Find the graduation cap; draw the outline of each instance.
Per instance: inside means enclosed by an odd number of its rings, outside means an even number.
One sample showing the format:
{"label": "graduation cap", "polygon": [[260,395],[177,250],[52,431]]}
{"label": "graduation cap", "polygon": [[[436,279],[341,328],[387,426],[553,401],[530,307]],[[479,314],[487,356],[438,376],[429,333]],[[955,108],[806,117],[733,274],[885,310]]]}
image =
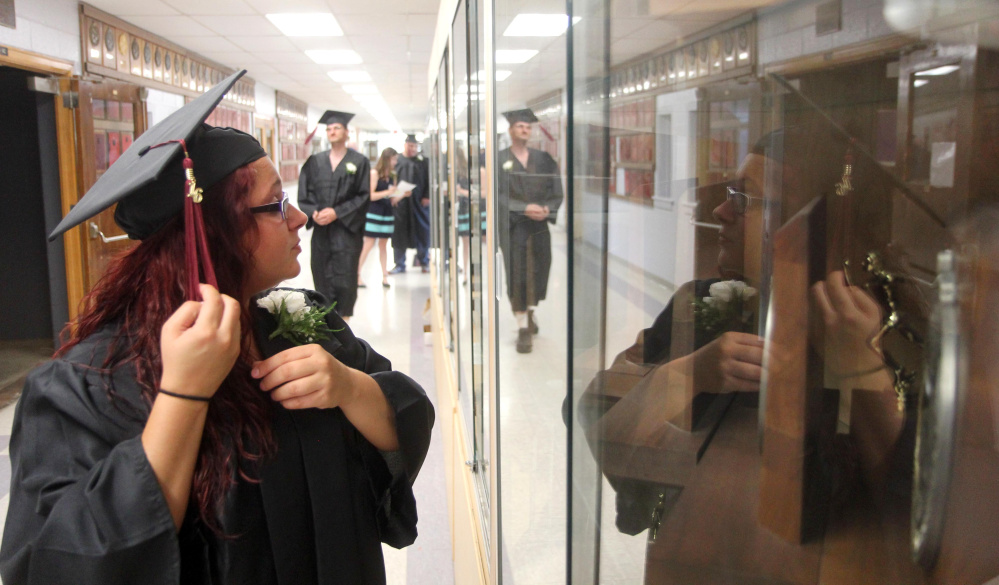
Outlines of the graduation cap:
{"label": "graduation cap", "polygon": [[200,207],[204,189],[211,187],[239,168],[265,156],[266,152],[252,136],[231,128],[213,128],[202,123],[246,70],[235,73],[143,133],[99,179],[63,219],[49,236],[49,241],[116,204],[115,221],[133,239],[144,239],[157,232],[184,210],[188,268],[188,296],[195,299],[198,295],[198,261],[199,255],[208,283],[217,286],[209,256]]}
{"label": "graduation cap", "polygon": [[538,122],[538,119],[532,110],[528,108],[509,111],[502,114],[507,120],[510,125],[512,125],[521,122],[533,123]]}
{"label": "graduation cap", "polygon": [[405,142],[410,143],[418,144],[415,134],[408,134],[406,137]]}
{"label": "graduation cap", "polygon": [[327,110],[322,116],[319,121],[319,124],[326,124],[326,125],[338,123],[346,127],[351,119],[356,115],[352,113]]}

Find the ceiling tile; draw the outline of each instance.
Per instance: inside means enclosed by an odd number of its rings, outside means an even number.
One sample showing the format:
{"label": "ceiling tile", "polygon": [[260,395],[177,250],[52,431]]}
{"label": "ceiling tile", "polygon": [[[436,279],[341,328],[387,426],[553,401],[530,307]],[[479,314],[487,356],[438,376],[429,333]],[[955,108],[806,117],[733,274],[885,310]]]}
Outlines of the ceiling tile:
{"label": "ceiling tile", "polygon": [[345,35],[349,36],[364,35],[369,35],[383,37],[387,35],[398,35],[405,34],[408,29],[407,15],[391,12],[375,17],[370,13],[360,14],[336,15]]}
{"label": "ceiling tile", "polygon": [[178,44],[186,48],[199,53],[220,52],[239,52],[241,49],[224,38],[216,36],[193,36],[191,37],[176,37],[172,40]]}
{"label": "ceiling tile", "polygon": [[254,57],[263,63],[276,64],[290,63],[309,64],[316,65],[308,56],[301,52],[296,51],[294,52],[253,52]]}
{"label": "ceiling tile", "polygon": [[279,35],[280,31],[262,15],[244,16],[236,15],[234,16],[194,16],[195,20],[217,33],[224,36],[262,35],[267,36]]}
{"label": "ceiling tile", "polygon": [[128,18],[128,22],[145,30],[169,39],[176,37],[197,36],[214,36],[214,33],[197,22],[189,16],[161,16],[134,16]]}
{"label": "ceiling tile", "polygon": [[289,52],[296,51],[297,47],[289,41],[287,37],[281,35],[277,36],[231,36],[225,37],[230,41],[236,45],[248,51],[266,51]]}
{"label": "ceiling tile", "polygon": [[168,4],[177,9],[179,12],[190,15],[249,15],[256,14],[253,8],[242,0],[213,0],[209,1],[201,0],[163,0]]}
{"label": "ceiling tile", "polygon": [[353,48],[349,41],[346,37],[289,37],[288,40],[301,51],[317,49],[338,50],[352,49]]}
{"label": "ceiling tile", "polygon": [[432,35],[412,35],[408,37],[408,51],[429,52],[432,50],[433,39]]}
{"label": "ceiling tile", "polygon": [[251,6],[261,14],[281,13],[330,12],[330,9],[324,0],[245,0],[245,2]]}
{"label": "ceiling tile", "polygon": [[432,14],[409,14],[407,18],[408,30],[408,34],[433,35],[435,31],[437,23],[437,13]]}
{"label": "ceiling tile", "polygon": [[224,65],[235,68],[247,68],[256,62],[252,55],[244,51],[213,51],[211,52],[205,52],[204,56]]}
{"label": "ceiling tile", "polygon": [[177,15],[179,12],[160,0],[149,0],[142,2],[136,2],[133,0],[90,0],[90,4],[104,11],[119,17],[127,21],[129,16],[162,15]]}

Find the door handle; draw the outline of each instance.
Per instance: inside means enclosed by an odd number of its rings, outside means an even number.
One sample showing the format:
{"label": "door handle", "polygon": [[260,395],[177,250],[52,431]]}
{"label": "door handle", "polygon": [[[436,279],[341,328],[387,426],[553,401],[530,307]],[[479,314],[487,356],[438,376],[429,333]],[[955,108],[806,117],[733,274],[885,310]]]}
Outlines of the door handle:
{"label": "door handle", "polygon": [[127,235],[123,235],[108,237],[100,230],[98,225],[93,222],[89,222],[88,226],[89,228],[89,237],[92,239],[100,238],[103,243],[110,243],[129,239]]}

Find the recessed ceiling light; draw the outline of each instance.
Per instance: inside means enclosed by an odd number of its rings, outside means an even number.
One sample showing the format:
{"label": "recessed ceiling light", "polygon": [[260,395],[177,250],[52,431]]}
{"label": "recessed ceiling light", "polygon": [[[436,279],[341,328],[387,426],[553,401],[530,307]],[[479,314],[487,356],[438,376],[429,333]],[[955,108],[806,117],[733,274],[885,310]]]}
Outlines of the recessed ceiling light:
{"label": "recessed ceiling light", "polygon": [[538,50],[495,50],[495,62],[498,64],[519,64],[524,63],[538,54]]}
{"label": "recessed ceiling light", "polygon": [[349,50],[306,50],[305,53],[315,62],[319,64],[326,65],[332,64],[337,65],[350,65],[362,63],[362,59],[355,51]]}
{"label": "recessed ceiling light", "polygon": [[[565,14],[518,14],[504,32],[502,36],[513,37],[556,37],[565,33],[569,24],[569,17]],[[573,17],[573,24],[580,22],[582,17]]]}
{"label": "recessed ceiling light", "polygon": [[365,83],[371,81],[371,77],[366,71],[360,70],[340,70],[336,71],[329,71],[328,76],[335,81],[339,83]]}
{"label": "recessed ceiling light", "polygon": [[[496,81],[502,81],[506,79],[511,75],[512,75],[512,71],[506,70],[495,70]],[[485,70],[480,70],[477,72],[472,74],[471,79],[473,81],[477,81],[481,75],[485,79]]]}
{"label": "recessed ceiling light", "polygon": [[285,35],[291,37],[319,37],[342,36],[343,32],[332,13],[279,13],[277,14],[267,14],[266,17]]}
{"label": "recessed ceiling light", "polygon": [[374,84],[347,84],[342,86],[343,90],[348,93],[354,95],[359,95],[363,94],[370,95],[380,93]]}
{"label": "recessed ceiling light", "polygon": [[916,76],[940,76],[949,74],[959,70],[959,66],[955,65],[945,65],[938,67],[921,71],[915,73]]}

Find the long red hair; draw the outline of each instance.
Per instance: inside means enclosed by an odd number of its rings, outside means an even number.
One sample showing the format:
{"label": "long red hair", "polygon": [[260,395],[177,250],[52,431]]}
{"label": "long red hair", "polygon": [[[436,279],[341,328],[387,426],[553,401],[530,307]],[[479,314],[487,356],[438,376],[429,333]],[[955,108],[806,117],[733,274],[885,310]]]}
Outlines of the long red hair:
{"label": "long red hair", "polygon": [[[143,396],[150,407],[156,395],[162,367],[159,336],[163,323],[187,298],[184,253],[184,222],[181,214],[136,247],[113,260],[103,276],[83,300],[83,308],[73,328],[67,327],[63,335],[68,338],[56,354],[61,355],[109,323],[119,323],[121,335],[114,341],[103,366],[108,372],[127,364],[134,367]],[[253,327],[248,307],[243,307],[241,318],[242,341],[240,354],[233,368],[211,400],[194,475],[191,497],[203,522],[217,533],[222,533],[218,516],[228,490],[236,481],[236,472],[254,482],[241,470],[276,450],[270,424],[272,403],[251,379],[250,343]],[[202,204],[205,228],[220,292],[241,300],[257,233],[256,222],[248,211],[247,198],[255,172],[245,165],[207,190]],[[108,389],[113,400],[113,388]]]}

